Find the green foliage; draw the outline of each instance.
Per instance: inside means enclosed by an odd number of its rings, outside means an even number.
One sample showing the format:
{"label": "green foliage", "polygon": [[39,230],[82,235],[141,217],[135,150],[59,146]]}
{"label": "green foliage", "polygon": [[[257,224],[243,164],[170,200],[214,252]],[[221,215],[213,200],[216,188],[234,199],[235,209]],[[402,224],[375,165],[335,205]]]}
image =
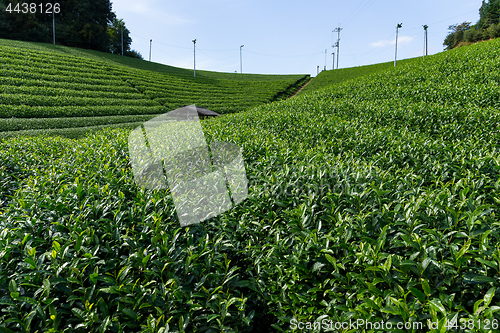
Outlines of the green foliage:
{"label": "green foliage", "polygon": [[[128,129],[108,129],[74,140],[53,137],[13,138],[0,142],[0,328],[7,332],[246,332],[291,331],[291,321],[312,322],[326,318],[335,322],[366,320],[373,322],[422,322],[425,327],[407,332],[443,332],[449,330],[464,332],[497,332],[491,323],[500,321],[500,258],[499,209],[500,185],[499,128],[500,43],[499,39],[407,62],[391,70],[381,71],[288,99],[202,122],[207,141],[229,141],[242,147],[249,184],[249,197],[229,212],[187,228],[180,229],[169,190],[151,191],[138,188],[134,182],[127,149]],[[483,329],[487,320],[493,328]],[[376,332],[361,328],[355,332]]]}
{"label": "green foliage", "polygon": [[[46,128],[52,124],[51,119],[34,119],[35,129],[9,131],[4,131],[0,132],[0,138],[24,137],[47,136],[57,136],[76,139],[77,138],[81,138],[90,133],[100,131],[107,128],[123,128],[132,129],[144,123],[142,122],[125,122],[121,119],[114,120],[114,122],[105,120],[106,125],[85,126],[56,128]],[[14,126],[18,128],[27,123],[21,120],[7,126]],[[65,122],[65,126],[69,126],[69,122]],[[33,125],[30,121],[29,125]],[[36,125],[40,129],[36,129]]]}
{"label": "green foliage", "polygon": [[[60,13],[55,15],[57,36],[56,37],[58,45],[75,46],[103,51],[108,51],[108,39],[107,30],[108,24],[112,23],[115,15],[112,11],[112,6],[110,0],[66,0],[60,2]],[[19,40],[38,42],[52,42],[53,38],[52,29],[52,15],[46,14],[45,10],[53,6],[46,7],[47,3],[53,4],[56,2],[44,0],[37,2],[37,5],[42,4],[43,14],[39,7],[36,13],[32,13],[22,14],[14,12],[10,13],[5,11],[6,6],[11,3],[13,9],[17,5],[26,1],[14,0],[0,0],[0,19],[1,25],[0,34],[0,38],[5,38]]]}
{"label": "green foliage", "polygon": [[493,39],[499,37],[500,37],[500,23],[496,23],[498,24],[493,24],[489,26],[486,30],[489,39]]}
{"label": "green foliage", "polygon": [[[0,0],[0,38],[4,38],[24,40],[29,40],[43,42],[50,42],[52,37],[52,30],[48,27],[52,25],[52,15],[43,14],[38,11],[35,13],[10,13],[6,11],[8,5],[11,4],[11,9],[14,9],[18,4],[22,5],[26,1],[12,0]],[[44,5],[51,1],[41,1],[36,4],[42,3]]]}
{"label": "green foliage", "polygon": [[446,37],[443,44],[447,50],[477,42],[496,38],[500,37],[500,0],[483,0],[481,8],[479,10],[480,17],[478,21],[475,25],[471,25],[470,22],[466,22],[449,26],[450,33]]}
{"label": "green foliage", "polygon": [[[389,70],[394,68],[393,62],[384,63],[362,66],[349,68],[345,68],[334,70],[323,71],[318,74],[310,83],[301,90],[300,94],[302,94],[327,87],[333,84],[343,83],[343,82],[354,79],[359,77],[363,77],[376,72]],[[407,59],[398,61],[401,63],[408,61]]]}
{"label": "green foliage", "polygon": [[135,50],[130,50],[125,52],[125,56],[126,56],[142,60],[144,60],[143,56],[137,51]]}
{"label": "green foliage", "polygon": [[42,129],[54,129],[69,128],[84,127],[108,125],[123,123],[140,122],[145,122],[157,116],[156,114],[152,115],[112,116],[88,117],[75,117],[53,118],[0,118],[0,132],[9,131],[35,130]]}
{"label": "green foliage", "polygon": [[[220,113],[229,113],[241,111],[259,105],[291,96],[308,76],[304,75],[241,75],[231,75],[220,73],[203,72],[195,78],[186,75],[183,69],[165,70],[173,68],[168,66],[139,69],[127,64],[139,64],[147,62],[136,59],[123,60],[121,56],[85,52],[74,49],[0,40],[0,64],[4,70],[0,71],[0,131],[14,131],[14,127],[29,130],[26,126],[34,125],[29,133],[47,133],[40,130],[74,127],[97,128],[103,124],[127,123],[138,122],[152,115],[166,112],[188,104],[196,104]],[[77,120],[47,119],[45,118],[86,117],[86,120]],[[98,116],[117,116],[111,123],[109,118],[90,118]],[[17,118],[44,118],[39,120],[24,121]],[[163,70],[157,71],[151,70],[157,68]],[[96,121],[92,125],[89,120]],[[1,118],[16,118],[5,120]]]}
{"label": "green foliage", "polygon": [[489,0],[487,1],[483,1],[482,5],[479,11],[480,14],[480,18],[477,24],[479,29],[486,29],[492,25],[500,23],[500,0]]}
{"label": "green foliage", "polygon": [[[471,29],[471,22],[465,22],[458,24],[450,25],[448,29],[450,32],[446,37],[443,44],[446,48],[448,50],[452,49],[456,47],[463,41],[467,39],[467,34]],[[474,31],[473,34],[475,40],[478,37]],[[482,36],[480,38],[482,41]],[[471,35],[471,33],[468,34]]]}
{"label": "green foliage", "polygon": [[109,116],[128,115],[136,115],[139,117],[146,114],[159,114],[168,111],[162,106],[123,106],[117,105],[109,106],[103,105],[91,106],[85,105],[87,106],[50,106],[4,105],[0,105],[0,118],[52,118],[75,117]]}
{"label": "green foliage", "polygon": [[[126,28],[125,23],[122,19],[115,18],[112,23],[108,27],[107,31],[109,40],[109,51],[114,54],[122,55],[122,45],[123,47],[123,55],[130,51],[130,46],[132,42],[132,38],[130,36],[130,31]],[[122,43],[122,35],[123,37],[123,46]]]}

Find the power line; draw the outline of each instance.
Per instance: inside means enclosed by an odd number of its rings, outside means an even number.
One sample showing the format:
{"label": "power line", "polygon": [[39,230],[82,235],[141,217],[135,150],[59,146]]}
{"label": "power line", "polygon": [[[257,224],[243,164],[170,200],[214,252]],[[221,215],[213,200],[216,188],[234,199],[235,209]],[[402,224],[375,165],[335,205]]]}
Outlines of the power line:
{"label": "power line", "polygon": [[[307,57],[307,59],[303,60],[302,64],[302,67],[306,66],[306,64],[310,64],[313,60],[312,61],[313,57],[315,60],[317,56],[321,53],[323,52],[319,51],[317,52],[311,53],[307,55],[303,55],[303,57]],[[329,38],[330,40],[330,35],[328,34],[329,35],[325,35],[325,37],[322,41],[320,45],[319,43],[318,46],[313,49],[317,50],[326,46],[324,45],[329,45],[328,42]]]}
{"label": "power line", "polygon": [[[344,23],[348,21],[354,13],[355,12],[359,9],[357,8],[360,8],[365,0],[362,0],[358,5],[345,19]],[[370,0],[366,0],[368,1]]]}
{"label": "power line", "polygon": [[[247,49],[243,51],[246,52],[258,55],[270,57],[294,58],[300,57],[304,57],[313,55],[317,55],[318,53],[322,53],[322,51],[307,54],[297,55],[279,55],[265,54],[251,51]],[[201,51],[210,52],[231,52],[238,51],[238,48],[230,49],[212,49],[198,48],[197,50],[201,52]],[[192,49],[189,47],[179,46],[155,41],[156,44],[182,49]],[[133,34],[129,35],[134,36],[142,39],[149,40],[149,39]],[[324,45],[324,43],[321,44]],[[216,59],[218,58],[213,58]]]}
{"label": "power line", "polygon": [[[203,54],[207,57],[212,59],[222,61],[226,61],[234,58],[237,57],[237,54],[235,53],[228,57],[222,58],[214,57],[206,53],[207,50],[206,49],[202,49],[198,48],[198,52]],[[237,50],[232,50],[235,51]]]}
{"label": "power line", "polygon": [[[371,57],[376,54],[387,51],[394,48],[395,32],[392,32],[388,37],[382,40],[383,42],[387,42],[387,46],[377,47],[375,47],[370,50],[366,52],[353,53],[349,45],[346,40],[346,45],[351,53],[349,54],[344,53],[345,56],[352,56],[356,61],[363,59],[367,57]],[[420,30],[418,33],[410,36],[408,37],[412,40],[418,36],[422,36],[422,32]],[[429,33],[432,34],[432,32]],[[405,30],[406,32],[406,27]]]}
{"label": "power line", "polygon": [[[377,47],[375,47],[369,51],[361,53],[357,53],[345,54],[347,56],[352,56],[356,58],[355,56],[357,56],[357,58],[362,59],[368,56],[372,56],[388,50],[392,48],[394,43],[394,39],[390,40],[390,39],[395,37],[395,32],[392,33],[392,35],[381,41],[386,42],[387,42],[387,46]],[[422,34],[421,32],[420,32],[416,34],[408,37],[412,40]],[[346,41],[346,46],[348,46],[347,42]]]}
{"label": "power line", "polygon": [[349,20],[348,18],[344,24],[345,28],[346,27],[353,22],[363,13],[377,0],[372,0],[373,1],[369,2],[370,0],[368,0],[368,1],[365,5],[355,16],[350,19]]}
{"label": "power line", "polygon": [[[351,18],[355,16],[355,12],[356,13],[358,9],[360,9],[364,3],[365,0],[363,0],[358,4],[358,5],[345,19],[344,24],[346,24]],[[371,0],[367,0],[365,1],[369,2]]]}
{"label": "power line", "polygon": [[474,10],[469,12],[468,12],[460,15],[445,19],[441,21],[435,22],[431,22],[431,25],[433,25],[447,21],[448,21],[452,19],[456,18],[469,14],[473,12],[478,12],[478,10]]}
{"label": "power line", "polygon": [[[374,49],[368,52],[364,53],[360,55],[358,53],[358,59],[363,59],[367,57],[371,57],[376,54],[392,49],[393,46],[391,45],[386,47],[378,49]],[[353,54],[349,54],[352,56],[353,56]]]}
{"label": "power line", "polygon": [[[434,22],[432,22],[428,25],[435,25],[444,22],[449,21],[455,18],[461,17],[468,14],[475,12],[477,12],[477,10],[474,10],[472,11],[452,17],[440,21]],[[418,29],[422,28],[419,26],[413,26],[415,27],[405,28],[405,31]]]}
{"label": "power line", "polygon": [[155,50],[158,50],[171,57],[175,58],[179,60],[185,60],[183,59],[182,59],[168,52],[163,49],[156,46],[155,45]]}
{"label": "power line", "polygon": [[264,54],[247,50],[245,50],[245,52],[262,56],[270,57],[285,58],[294,58],[303,57],[321,54],[324,52],[322,51],[316,52],[308,54],[298,55],[274,55]]}
{"label": "power line", "polygon": [[[371,50],[361,54],[361,58],[362,57],[375,51],[377,49],[375,48],[374,48]],[[382,41],[388,41],[389,39],[394,37],[394,33],[390,33],[392,34]],[[391,46],[389,47],[388,47],[385,49],[392,48],[392,46]]]}
{"label": "power line", "polygon": [[359,66],[359,64],[354,54],[353,54],[351,49],[350,48],[349,44],[347,43],[347,39],[346,41],[346,45],[348,49],[351,53],[352,57],[353,57],[357,65]]}

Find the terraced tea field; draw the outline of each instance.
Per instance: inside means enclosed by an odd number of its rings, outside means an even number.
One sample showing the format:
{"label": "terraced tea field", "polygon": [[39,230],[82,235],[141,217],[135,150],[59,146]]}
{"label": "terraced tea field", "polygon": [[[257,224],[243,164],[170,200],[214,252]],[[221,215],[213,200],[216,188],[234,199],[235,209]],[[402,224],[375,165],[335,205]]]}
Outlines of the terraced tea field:
{"label": "terraced tea field", "polygon": [[[334,84],[342,83],[346,81],[369,75],[381,71],[388,71],[394,69],[394,62],[383,63],[363,66],[324,71],[320,72],[311,82],[300,91],[300,93],[305,93],[327,87]],[[401,65],[409,61],[414,61],[414,59],[404,59],[397,62]]]}
{"label": "terraced tea field", "polygon": [[[10,138],[0,142],[0,332],[247,332],[290,331],[317,322],[339,332],[376,332],[364,325],[351,329],[334,324],[365,321],[383,326],[383,332],[446,332],[486,332],[497,332],[500,319],[500,218],[500,133],[500,40],[495,40],[409,61],[393,67],[286,99],[202,122],[207,141],[226,141],[242,146],[249,183],[249,197],[230,211],[198,224],[180,228],[169,190],[145,190],[135,186],[127,150],[128,129],[106,129],[77,140],[58,137]],[[140,88],[146,80],[136,80],[140,93],[164,102],[169,98]],[[125,85],[113,94],[136,94]],[[88,60],[98,74],[107,75],[95,62]],[[135,80],[132,69],[125,80]]]}
{"label": "terraced tea field", "polygon": [[[242,111],[252,107],[290,96],[308,77],[304,75],[269,75],[227,74],[198,71],[198,78],[192,78],[192,71],[154,64],[149,64],[137,59],[124,60],[119,56],[49,45],[14,41],[0,40],[0,138],[20,134],[55,134],[77,137],[89,131],[105,127],[134,127],[158,114],[186,105],[195,104],[223,114]],[[150,68],[157,71],[143,69]]]}

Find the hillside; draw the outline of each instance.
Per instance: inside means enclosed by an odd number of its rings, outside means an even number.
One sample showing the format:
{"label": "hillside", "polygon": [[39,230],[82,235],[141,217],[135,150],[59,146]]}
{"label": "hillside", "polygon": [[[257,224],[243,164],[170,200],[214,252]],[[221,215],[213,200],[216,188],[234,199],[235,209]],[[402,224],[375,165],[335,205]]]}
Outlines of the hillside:
{"label": "hillside", "polygon": [[[369,65],[325,71],[320,72],[317,76],[313,78],[309,84],[301,90],[299,94],[301,94],[317,90],[350,80],[366,76],[377,72],[394,70],[394,63],[392,60],[391,62]],[[399,60],[398,63],[400,66],[405,63],[414,61],[418,61],[419,57],[415,59],[407,59]]]}
{"label": "hillside", "polygon": [[299,324],[318,322],[335,330],[335,323],[377,323],[381,331],[358,325],[352,332],[392,331],[397,332],[442,332],[457,319],[464,332],[496,332],[500,314],[500,248],[499,217],[500,179],[499,130],[500,120],[500,40],[494,40],[410,61],[388,71],[380,71],[287,99],[201,122],[207,142],[227,141],[242,147],[249,187],[249,197],[230,211],[201,223],[181,228],[168,190],[145,190],[135,186],[127,145],[129,129],[107,129],[76,140],[57,137],[13,138],[0,142],[0,310],[0,326],[3,332],[221,332],[250,332],[295,331]]}
{"label": "hillside", "polygon": [[134,127],[160,113],[164,113],[184,105],[195,104],[222,114],[238,112],[292,95],[308,76],[304,75],[255,75],[198,71],[195,79],[192,71],[104,53],[46,44],[0,40],[0,136],[9,136],[17,134],[57,134],[76,137],[90,130],[105,127]]}

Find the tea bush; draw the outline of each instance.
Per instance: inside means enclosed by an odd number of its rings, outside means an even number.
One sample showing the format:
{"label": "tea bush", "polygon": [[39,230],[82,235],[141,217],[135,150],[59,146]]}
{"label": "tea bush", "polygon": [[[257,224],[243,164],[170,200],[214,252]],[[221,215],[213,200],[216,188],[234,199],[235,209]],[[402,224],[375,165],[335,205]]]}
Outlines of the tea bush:
{"label": "tea bush", "polygon": [[[125,115],[139,115],[135,121],[140,121],[145,114],[163,113],[190,104],[206,107],[220,113],[238,112],[259,105],[291,96],[309,77],[305,75],[256,75],[201,72],[196,79],[186,75],[185,70],[159,65],[145,65],[143,60],[136,62],[128,60],[123,63],[122,57],[64,47],[50,46],[45,44],[0,40],[0,117],[32,118],[112,116]],[[56,128],[61,128],[60,135],[68,131],[59,127],[44,127],[56,134]],[[59,126],[60,122],[46,121],[36,123]],[[93,127],[99,126],[105,120],[99,120]],[[12,136],[16,133],[3,133],[2,136]],[[153,106],[158,110],[152,112]],[[86,123],[79,126],[88,127]]]}
{"label": "tea bush", "polygon": [[[378,72],[390,70],[394,68],[394,62],[387,62],[385,63],[376,64],[354,67],[337,69],[333,70],[321,71],[300,93],[304,93],[324,88],[334,84],[342,83],[346,81],[365,76]],[[400,64],[410,61],[414,61],[411,59],[404,59],[397,62]]]}
{"label": "tea bush", "polygon": [[[5,139],[0,144],[0,328],[1,332],[239,332],[292,331],[292,322],[345,322],[360,320],[393,323],[392,332],[443,332],[449,330],[460,332],[496,332],[500,315],[500,269],[499,198],[500,192],[499,115],[494,88],[500,82],[498,74],[500,42],[495,40],[403,63],[393,70],[373,74],[238,113],[201,122],[207,141],[229,141],[242,147],[249,184],[249,198],[228,212],[195,225],[180,228],[169,190],[150,191],[135,186],[127,147],[128,129],[107,129],[75,141],[58,137]],[[423,323],[424,327],[397,331],[396,322]],[[339,332],[375,332],[364,328]]]}

